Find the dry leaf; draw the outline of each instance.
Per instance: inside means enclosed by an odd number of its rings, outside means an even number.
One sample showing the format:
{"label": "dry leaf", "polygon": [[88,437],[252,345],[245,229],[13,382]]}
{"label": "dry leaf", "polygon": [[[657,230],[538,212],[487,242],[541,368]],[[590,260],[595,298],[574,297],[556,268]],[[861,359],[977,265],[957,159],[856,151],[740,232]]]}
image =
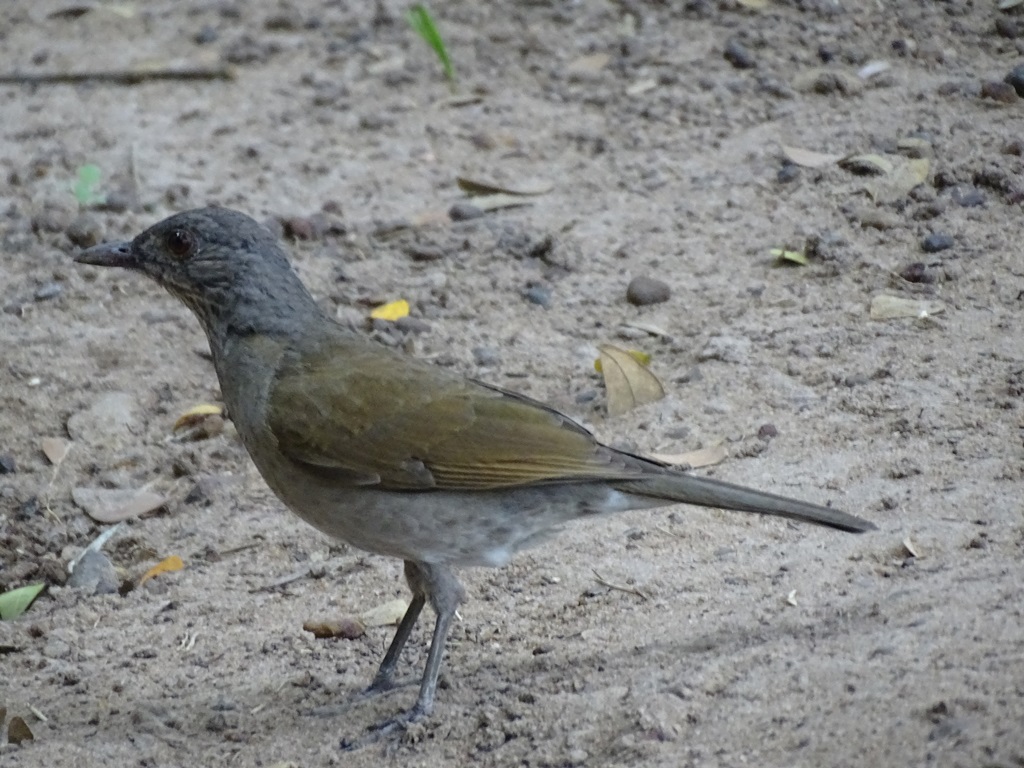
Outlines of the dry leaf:
{"label": "dry leaf", "polygon": [[891,174],[895,168],[893,162],[883,155],[869,153],[852,155],[842,159],[838,164],[843,168],[855,173],[880,175]]}
{"label": "dry leaf", "polygon": [[721,444],[678,454],[651,454],[653,459],[675,467],[694,469],[716,465],[722,462],[728,455],[725,445]]}
{"label": "dry leaf", "polygon": [[655,79],[651,78],[637,81],[629,85],[625,91],[626,95],[631,96],[637,96],[657,88],[659,82]]}
{"label": "dry leaf", "polygon": [[320,621],[310,620],[303,623],[303,630],[311,633],[318,639],[336,638],[349,639],[356,639],[364,635],[367,627],[358,617],[341,617],[341,619]]}
{"label": "dry leaf", "polygon": [[798,605],[796,598],[796,590],[791,590],[788,594],[786,598],[786,602],[790,605],[794,607]]}
{"label": "dry leaf", "polygon": [[[638,363],[643,366],[648,366],[651,360],[650,354],[636,349],[623,350]],[[594,361],[594,368],[596,372],[601,373],[603,369],[602,363],[600,357]]]}
{"label": "dry leaf", "polygon": [[28,724],[24,719],[15,716],[10,719],[10,723],[7,727],[7,740],[14,744],[18,744],[24,741],[30,741],[35,738],[32,734]]}
{"label": "dry leaf", "polygon": [[891,66],[889,62],[882,60],[875,60],[869,62],[860,68],[857,73],[861,79],[866,80],[884,72],[889,70]]}
{"label": "dry leaf", "polygon": [[172,555],[165,558],[144,573],[138,582],[138,586],[140,586],[150,579],[162,574],[180,571],[185,567],[184,563],[181,557],[177,555]]}
{"label": "dry leaf", "polygon": [[534,201],[525,196],[505,193],[495,193],[495,194],[479,196],[472,198],[472,205],[482,211],[486,212],[503,208],[532,205]]}
{"label": "dry leaf", "polygon": [[841,154],[833,154],[823,153],[801,148],[783,145],[782,150],[784,157],[792,163],[801,167],[814,168],[819,168],[835,164],[842,160],[845,156]]}
{"label": "dry leaf", "polygon": [[599,350],[601,355],[600,359],[607,396],[607,408],[610,416],[617,416],[623,414],[636,407],[664,398],[665,392],[660,380],[626,351],[612,345],[600,345]]}
{"label": "dry leaf", "polygon": [[370,313],[370,318],[375,319],[389,321],[393,322],[409,315],[410,307],[408,301],[402,299],[387,303],[376,308]]}
{"label": "dry leaf", "polygon": [[770,254],[781,262],[786,263],[792,263],[803,266],[808,265],[808,260],[806,254],[802,251],[785,250],[780,248],[770,249]]}
{"label": "dry leaf", "polygon": [[166,504],[168,498],[152,492],[127,489],[117,489],[77,487],[72,490],[72,500],[93,519],[103,523],[113,523],[152,512]]}
{"label": "dry leaf", "polygon": [[502,184],[459,176],[455,179],[458,187],[469,195],[474,196],[481,196],[503,194],[518,196],[534,196],[546,194],[552,190],[554,186],[551,182],[540,179],[526,179],[514,184]]}
{"label": "dry leaf", "polygon": [[902,541],[903,546],[911,557],[919,558],[919,554],[909,537],[907,537]]}
{"label": "dry leaf", "polygon": [[910,299],[882,294],[873,298],[870,307],[870,318],[878,320],[901,318],[925,318],[943,312],[945,307],[941,302],[925,300]]}
{"label": "dry leaf", "polygon": [[179,442],[203,440],[211,438],[221,433],[224,427],[224,407],[213,404],[199,404],[189,409],[177,418],[172,428],[175,440]]}
{"label": "dry leaf", "polygon": [[44,454],[50,463],[55,466],[59,465],[65,458],[70,448],[71,443],[59,438],[46,437],[41,439],[41,448]]}
{"label": "dry leaf", "polygon": [[580,57],[569,63],[566,70],[570,73],[588,73],[597,72],[604,68],[610,61],[610,56],[605,53],[597,53],[591,55]]}
{"label": "dry leaf", "polygon": [[17,745],[23,742],[33,740],[34,736],[22,717],[16,716],[10,719],[8,730],[8,742]]}
{"label": "dry leaf", "polygon": [[212,415],[223,416],[223,407],[215,404],[208,404],[204,403],[193,406],[180,415],[172,427],[172,431],[176,432],[185,427],[192,426],[206,417]]}
{"label": "dry leaf", "polygon": [[408,602],[400,597],[396,599],[369,609],[357,618],[367,627],[373,627],[397,625],[404,616],[408,608]]}
{"label": "dry leaf", "polygon": [[874,180],[864,187],[876,203],[889,203],[896,202],[904,198],[913,189],[927,180],[930,170],[930,161],[926,158],[901,159],[897,161],[892,171],[880,179]]}

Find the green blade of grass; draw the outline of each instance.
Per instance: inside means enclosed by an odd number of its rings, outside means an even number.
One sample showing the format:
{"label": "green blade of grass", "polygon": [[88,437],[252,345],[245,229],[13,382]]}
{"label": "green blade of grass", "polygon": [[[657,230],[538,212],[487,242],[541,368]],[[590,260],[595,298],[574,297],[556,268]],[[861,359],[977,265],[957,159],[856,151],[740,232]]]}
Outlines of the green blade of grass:
{"label": "green blade of grass", "polygon": [[456,79],[455,72],[444,42],[437,28],[429,11],[425,5],[419,3],[412,5],[407,13],[407,19],[410,25],[434,51],[442,66],[446,78],[453,86]]}

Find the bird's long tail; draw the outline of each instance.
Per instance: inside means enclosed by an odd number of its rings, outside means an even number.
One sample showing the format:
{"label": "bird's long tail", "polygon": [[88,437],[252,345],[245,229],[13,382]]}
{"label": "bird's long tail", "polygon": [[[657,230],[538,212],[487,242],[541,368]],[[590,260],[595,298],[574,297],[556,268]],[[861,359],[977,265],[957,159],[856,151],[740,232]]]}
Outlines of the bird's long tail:
{"label": "bird's long tail", "polygon": [[627,481],[614,484],[618,490],[637,495],[666,499],[700,506],[784,517],[796,520],[834,528],[849,532],[858,533],[877,529],[875,525],[867,520],[826,507],[683,472],[671,472],[635,481]]}

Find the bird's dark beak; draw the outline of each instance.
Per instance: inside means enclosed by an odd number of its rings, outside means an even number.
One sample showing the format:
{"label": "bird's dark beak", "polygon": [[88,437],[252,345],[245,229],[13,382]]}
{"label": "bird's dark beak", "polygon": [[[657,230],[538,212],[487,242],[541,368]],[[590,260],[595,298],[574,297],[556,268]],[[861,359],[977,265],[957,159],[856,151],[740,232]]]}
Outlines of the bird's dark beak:
{"label": "bird's dark beak", "polygon": [[74,260],[79,263],[107,267],[138,268],[138,261],[133,251],[131,241],[105,243],[88,248],[75,256]]}

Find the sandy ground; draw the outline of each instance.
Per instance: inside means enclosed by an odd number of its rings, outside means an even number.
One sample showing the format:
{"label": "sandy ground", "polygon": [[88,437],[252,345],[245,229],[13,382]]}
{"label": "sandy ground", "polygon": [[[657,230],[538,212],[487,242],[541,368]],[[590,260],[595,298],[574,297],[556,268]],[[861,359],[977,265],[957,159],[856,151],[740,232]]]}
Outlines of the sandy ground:
{"label": "sandy ground", "polygon": [[[48,16],[69,3],[4,3],[0,11],[0,70],[30,73],[125,69],[151,63],[234,61],[235,80],[1,85],[0,457],[0,590],[44,580],[50,587],[23,617],[0,623],[0,706],[29,723],[35,741],[0,745],[0,766],[348,765],[625,765],[1024,765],[1024,540],[1022,176],[1022,105],[997,85],[1024,57],[1024,15],[985,3],[770,2],[759,12],[736,2],[438,3],[435,11],[461,78],[456,104],[431,54],[404,22],[401,3],[151,1],[127,19],[105,10]],[[214,202],[287,226],[296,267],[325,306],[361,328],[373,303],[408,298],[416,328],[372,330],[377,338],[484,380],[546,400],[590,425],[603,440],[643,451],[680,452],[724,443],[730,458],[705,473],[846,509],[875,521],[881,530],[861,537],[682,506],[579,524],[501,570],[464,573],[470,596],[450,641],[436,713],[397,742],[344,753],[339,746],[412,703],[428,635],[419,627],[399,673],[406,685],[381,698],[358,700],[392,634],[381,626],[354,640],[315,640],[302,623],[358,614],[405,594],[399,564],[331,542],[288,513],[266,490],[230,428],[199,442],[170,441],[174,420],[190,406],[219,398],[205,340],[189,312],[141,277],[74,266],[75,244],[131,236],[173,211]],[[67,562],[103,530],[72,498],[82,488],[149,490],[169,499],[158,512],[132,520],[104,549],[121,581],[133,582],[160,558],[179,554],[186,566],[120,596],[67,586]],[[592,361],[599,342],[646,349],[668,397],[612,420]],[[787,166],[783,145],[839,155],[874,152],[900,167],[911,154],[931,159],[924,184],[872,198],[864,189],[879,180],[830,163],[819,168]],[[554,185],[529,205],[450,224],[437,215],[464,201],[457,175],[515,185],[538,179]],[[80,213],[69,188],[81,164],[97,163],[109,204]],[[879,294],[939,303],[927,318],[872,320],[868,307]],[[626,302],[626,283],[643,274],[669,284],[669,301],[639,308]],[[778,267],[773,247],[809,250],[807,267]],[[44,437],[71,444],[56,466],[41,451]],[[924,251],[927,236],[948,236],[946,250]],[[889,67],[865,79],[857,71],[878,60]]]}

